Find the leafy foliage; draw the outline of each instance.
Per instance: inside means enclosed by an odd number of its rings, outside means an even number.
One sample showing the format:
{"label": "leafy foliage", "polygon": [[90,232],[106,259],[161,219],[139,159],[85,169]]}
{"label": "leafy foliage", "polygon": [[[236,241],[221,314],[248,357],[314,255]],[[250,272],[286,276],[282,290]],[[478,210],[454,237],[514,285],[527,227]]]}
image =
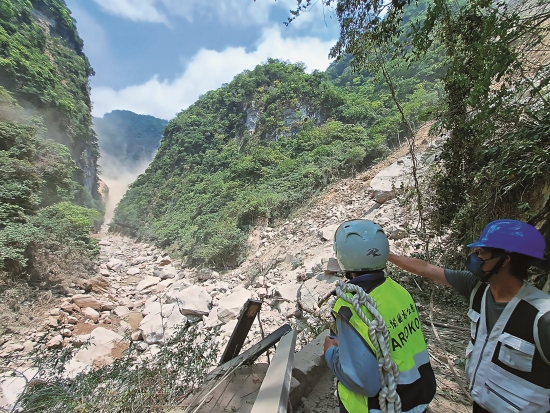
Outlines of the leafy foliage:
{"label": "leafy foliage", "polygon": [[[6,90],[0,87],[0,274],[8,273],[15,277],[25,271],[32,275],[40,275],[44,277],[51,273],[72,272],[91,266],[93,260],[98,253],[97,243],[88,236],[93,224],[101,221],[101,215],[97,210],[80,207],[73,204],[82,187],[74,178],[77,167],[66,146],[43,138],[44,129],[40,119],[28,119]],[[17,123],[7,119],[18,119]]]}
{"label": "leafy foliage", "polygon": [[[91,106],[88,85],[88,77],[94,73],[82,51],[83,43],[76,31],[75,24],[63,0],[0,0],[0,85],[10,91],[17,100],[24,103],[24,107],[33,107],[41,114],[46,127],[45,136],[68,146],[72,157],[82,171],[77,177],[83,191],[87,189],[94,199],[98,199],[97,188],[96,164],[99,153],[96,137],[92,129]],[[92,176],[91,181],[83,178],[87,174]]]}
{"label": "leafy foliage", "polygon": [[[390,97],[382,82],[369,74],[357,74],[358,80],[349,82],[337,73],[341,68],[330,68],[328,73],[336,73],[331,81],[326,74],[318,72],[306,75],[304,66],[270,60],[265,64],[236,76],[230,84],[206,94],[167,125],[161,145],[155,159],[145,173],[134,182],[115,211],[116,228],[128,231],[142,238],[153,241],[196,264],[205,263],[222,266],[236,265],[245,253],[248,230],[259,221],[269,222],[285,217],[308,198],[337,179],[351,175],[369,165],[400,140],[403,126]],[[409,79],[405,62],[401,61],[392,68],[396,76],[400,95],[408,104],[407,109],[410,116],[420,119],[426,109],[435,103],[438,87],[424,79]]]}
{"label": "leafy foliage", "polygon": [[[352,54],[354,68],[361,69],[375,63],[384,68],[401,56],[413,65],[437,51],[441,57],[441,78],[444,92],[435,115],[440,129],[450,134],[444,146],[433,182],[435,200],[431,213],[433,227],[441,232],[452,230],[454,240],[460,243],[471,241],[489,220],[506,217],[528,220],[541,227],[546,238],[550,239],[549,204],[547,200],[549,183],[546,168],[547,161],[548,87],[550,80],[545,52],[550,36],[550,4],[543,0],[520,2],[469,0],[454,2],[435,0],[424,2],[387,2],[380,0],[360,2],[348,0],[326,0],[321,3],[326,7],[333,7],[341,25],[340,39],[331,51],[331,56],[345,60]],[[291,21],[313,4],[311,0],[297,0],[297,9],[291,12]],[[541,188],[544,200],[540,201]]]}
{"label": "leafy foliage", "polygon": [[217,331],[199,331],[196,325],[180,327],[177,332],[155,355],[148,357],[142,356],[132,343],[124,356],[111,364],[96,370],[83,372],[71,379],[66,377],[65,367],[73,356],[67,348],[52,354],[42,354],[36,361],[39,370],[33,385],[28,387],[18,401],[20,411],[27,413],[49,412],[62,413],[91,411],[120,413],[131,412],[154,412],[163,411],[175,406],[199,386],[205,379],[207,370],[215,363],[217,353],[215,341]]}

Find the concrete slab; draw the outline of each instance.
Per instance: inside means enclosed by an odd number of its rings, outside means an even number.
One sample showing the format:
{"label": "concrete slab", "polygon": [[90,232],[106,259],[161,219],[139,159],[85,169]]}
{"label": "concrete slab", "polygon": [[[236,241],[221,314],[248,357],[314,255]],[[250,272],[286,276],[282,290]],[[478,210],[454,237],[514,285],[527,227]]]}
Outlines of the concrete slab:
{"label": "concrete slab", "polygon": [[[319,378],[329,370],[324,357],[324,351],[323,346],[325,338],[330,333],[329,330],[325,330],[314,340],[305,346],[295,355],[294,362],[294,367],[292,373],[293,377],[297,379],[300,383],[301,397],[307,396],[318,382]],[[298,397],[296,395],[291,394],[291,401]]]}

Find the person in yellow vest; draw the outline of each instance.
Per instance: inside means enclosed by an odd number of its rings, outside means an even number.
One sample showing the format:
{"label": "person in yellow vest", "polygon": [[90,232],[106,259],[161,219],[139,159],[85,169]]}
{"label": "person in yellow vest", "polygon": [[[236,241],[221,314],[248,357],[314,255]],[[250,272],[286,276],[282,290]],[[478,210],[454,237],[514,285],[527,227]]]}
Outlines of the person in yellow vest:
{"label": "person in yellow vest", "polygon": [[[381,227],[372,221],[359,219],[342,223],[335,233],[334,246],[335,253],[341,267],[349,281],[337,288],[338,298],[332,310],[335,318],[337,334],[326,337],[324,347],[327,364],[338,380],[337,387],[341,413],[369,413],[389,411],[386,402],[396,411],[415,413],[424,412],[435,395],[436,383],[415,303],[409,293],[400,285],[384,275],[389,252],[389,243]],[[382,345],[372,340],[366,322],[374,320],[388,333]],[[369,311],[366,305],[353,304],[354,296],[371,297],[373,305]],[[393,369],[395,375],[386,376]],[[358,315],[358,309],[363,313]]]}
{"label": "person in yellow vest", "polygon": [[466,262],[468,271],[445,269],[416,258],[390,254],[389,261],[401,268],[415,274],[452,287],[470,301],[468,316],[471,322],[470,341],[466,349],[466,372],[473,401],[473,413],[550,413],[550,296],[527,282],[529,267],[538,260],[544,260],[546,245],[543,235],[533,226],[521,221],[509,219],[498,219],[487,224],[477,241],[467,246],[473,249]]}

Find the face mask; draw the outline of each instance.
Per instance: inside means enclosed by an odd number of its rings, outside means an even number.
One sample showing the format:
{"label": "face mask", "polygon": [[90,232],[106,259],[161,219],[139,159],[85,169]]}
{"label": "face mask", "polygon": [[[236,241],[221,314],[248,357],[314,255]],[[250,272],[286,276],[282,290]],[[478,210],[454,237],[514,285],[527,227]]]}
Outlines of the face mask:
{"label": "face mask", "polygon": [[[490,278],[490,277],[498,272],[504,263],[505,257],[501,257],[495,265],[491,271],[487,272],[482,270],[482,267],[485,261],[478,257],[476,253],[471,253],[468,257],[466,264],[467,269],[476,277],[482,281],[486,283]],[[489,259],[496,258],[497,257],[493,257]]]}
{"label": "face mask", "polygon": [[488,272],[482,271],[482,267],[485,261],[479,258],[476,253],[471,253],[468,257],[466,264],[467,269],[476,277],[483,282],[487,282],[492,275],[493,275],[493,271]]}

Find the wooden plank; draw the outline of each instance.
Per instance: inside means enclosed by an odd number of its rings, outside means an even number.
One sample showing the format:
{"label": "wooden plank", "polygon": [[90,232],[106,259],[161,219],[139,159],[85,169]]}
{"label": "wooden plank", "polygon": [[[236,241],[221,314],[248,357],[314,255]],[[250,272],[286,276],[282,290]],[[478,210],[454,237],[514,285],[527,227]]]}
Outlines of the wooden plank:
{"label": "wooden plank", "polygon": [[238,355],[241,349],[253,323],[262,306],[262,301],[249,299],[244,305],[239,317],[238,321],[222,356],[219,364],[226,363]]}

